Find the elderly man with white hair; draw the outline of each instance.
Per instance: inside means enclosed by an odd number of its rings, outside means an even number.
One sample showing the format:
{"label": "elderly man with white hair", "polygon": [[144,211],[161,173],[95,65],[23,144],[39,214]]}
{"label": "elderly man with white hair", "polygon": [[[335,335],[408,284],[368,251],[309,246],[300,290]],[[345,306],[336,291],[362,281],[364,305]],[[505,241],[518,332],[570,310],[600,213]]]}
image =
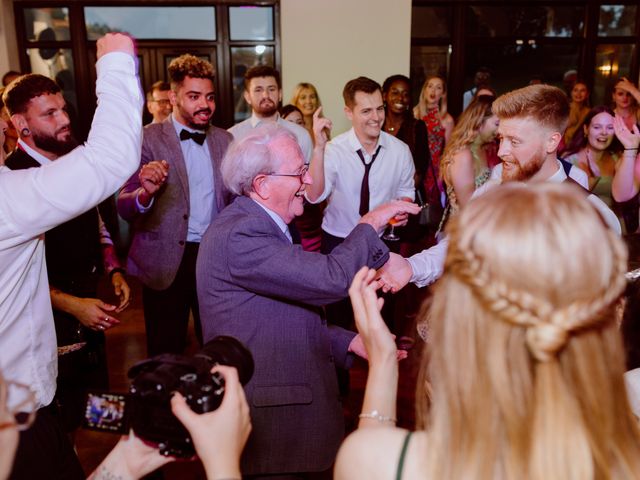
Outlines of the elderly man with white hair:
{"label": "elderly man with white hair", "polygon": [[312,181],[296,138],[284,128],[261,127],[229,147],[221,168],[224,184],[239,197],[213,221],[203,238],[197,261],[198,297],[205,341],[221,334],[238,338],[252,351],[256,371],[245,389],[251,410],[253,430],[243,457],[242,471],[252,479],[263,475],[284,474],[305,479],[308,473],[330,470],[343,435],[342,407],[338,393],[335,365],[349,368],[354,353],[364,357],[361,340],[355,333],[327,324],[320,307],[345,297],[352,278],[362,265],[379,269],[388,259],[388,249],[378,237],[390,218],[420,211],[414,203],[395,201],[382,206],[364,216],[345,241],[329,255],[303,251],[299,245],[293,245],[286,225],[303,212],[304,190]]}

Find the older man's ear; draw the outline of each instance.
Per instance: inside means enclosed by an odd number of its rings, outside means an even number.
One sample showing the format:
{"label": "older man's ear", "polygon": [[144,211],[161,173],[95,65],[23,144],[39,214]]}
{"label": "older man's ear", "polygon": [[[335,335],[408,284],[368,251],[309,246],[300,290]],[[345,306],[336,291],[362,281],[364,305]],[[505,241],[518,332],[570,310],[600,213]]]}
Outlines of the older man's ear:
{"label": "older man's ear", "polygon": [[267,180],[267,176],[263,174],[258,174],[253,180],[252,185],[253,189],[251,193],[255,195],[264,200],[268,199],[270,195],[269,188]]}

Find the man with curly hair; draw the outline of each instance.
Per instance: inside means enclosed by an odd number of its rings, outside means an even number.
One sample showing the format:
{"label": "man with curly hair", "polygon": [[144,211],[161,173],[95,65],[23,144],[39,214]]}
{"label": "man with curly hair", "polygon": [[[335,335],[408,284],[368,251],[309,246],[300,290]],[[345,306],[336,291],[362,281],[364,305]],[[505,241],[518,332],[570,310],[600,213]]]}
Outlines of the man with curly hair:
{"label": "man with curly hair", "polygon": [[187,53],[171,61],[168,70],[171,89],[169,96],[173,109],[171,114],[165,121],[145,127],[140,168],[119,191],[118,211],[131,225],[133,235],[128,261],[128,271],[139,278],[143,284],[143,304],[147,336],[148,356],[163,353],[181,353],[185,350],[189,312],[193,314],[196,334],[201,344],[201,331],[196,289],[195,264],[201,238],[210,223],[229,202],[231,196],[221,180],[220,163],[233,136],[225,131],[209,124],[215,109],[213,66],[208,62]]}

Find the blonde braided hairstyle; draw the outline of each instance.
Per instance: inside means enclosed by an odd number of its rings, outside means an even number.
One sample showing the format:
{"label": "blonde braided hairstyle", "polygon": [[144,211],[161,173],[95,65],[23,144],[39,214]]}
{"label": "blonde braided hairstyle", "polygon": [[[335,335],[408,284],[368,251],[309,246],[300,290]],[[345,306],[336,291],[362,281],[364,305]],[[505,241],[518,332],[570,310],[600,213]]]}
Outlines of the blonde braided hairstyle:
{"label": "blonde braided hairstyle", "polygon": [[640,436],[627,403],[623,380],[624,355],[615,320],[616,305],[626,285],[627,251],[621,239],[606,227],[600,215],[583,194],[566,184],[505,184],[470,202],[448,226],[449,244],[444,275],[436,286],[429,316],[431,338],[420,381],[430,381],[430,405],[425,401],[419,388],[417,397],[418,425],[429,432],[429,478],[527,478],[531,479],[640,478]]}

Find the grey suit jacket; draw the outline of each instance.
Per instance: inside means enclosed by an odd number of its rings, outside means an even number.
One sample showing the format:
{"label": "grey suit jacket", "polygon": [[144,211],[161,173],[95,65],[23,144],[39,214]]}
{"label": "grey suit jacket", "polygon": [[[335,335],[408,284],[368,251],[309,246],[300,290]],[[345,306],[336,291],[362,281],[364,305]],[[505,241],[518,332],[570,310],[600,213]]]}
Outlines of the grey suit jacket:
{"label": "grey suit jacket", "polygon": [[327,325],[320,307],[346,297],[350,283],[357,270],[365,264],[376,269],[388,260],[388,250],[369,225],[360,225],[329,255],[302,251],[300,246],[291,244],[276,224],[261,207],[248,197],[239,197],[212,222],[201,243],[197,263],[198,300],[205,342],[220,334],[239,338],[252,352],[255,363],[255,374],[245,388],[250,406],[253,430],[244,452],[242,467],[243,474],[320,471],[330,468],[344,435],[343,417],[334,365],[349,367],[352,360],[347,348],[355,333]]}
{"label": "grey suit jacket", "polygon": [[[140,167],[121,189],[118,195],[117,206],[119,214],[131,224],[133,237],[128,259],[128,272],[137,276],[148,287],[158,290],[167,289],[174,280],[183,255],[187,236],[188,220],[190,214],[189,187],[186,165],[175,129],[170,117],[162,123],[149,125],[144,128],[144,134]],[[144,214],[139,213],[135,200],[140,184],[138,177],[141,166],[153,160],[166,160],[169,164],[169,172],[167,182],[155,196],[152,208]],[[232,137],[227,131],[211,126],[207,132],[207,142],[213,167],[217,212],[221,211],[230,201],[231,195],[222,182],[220,171],[220,164]]]}

